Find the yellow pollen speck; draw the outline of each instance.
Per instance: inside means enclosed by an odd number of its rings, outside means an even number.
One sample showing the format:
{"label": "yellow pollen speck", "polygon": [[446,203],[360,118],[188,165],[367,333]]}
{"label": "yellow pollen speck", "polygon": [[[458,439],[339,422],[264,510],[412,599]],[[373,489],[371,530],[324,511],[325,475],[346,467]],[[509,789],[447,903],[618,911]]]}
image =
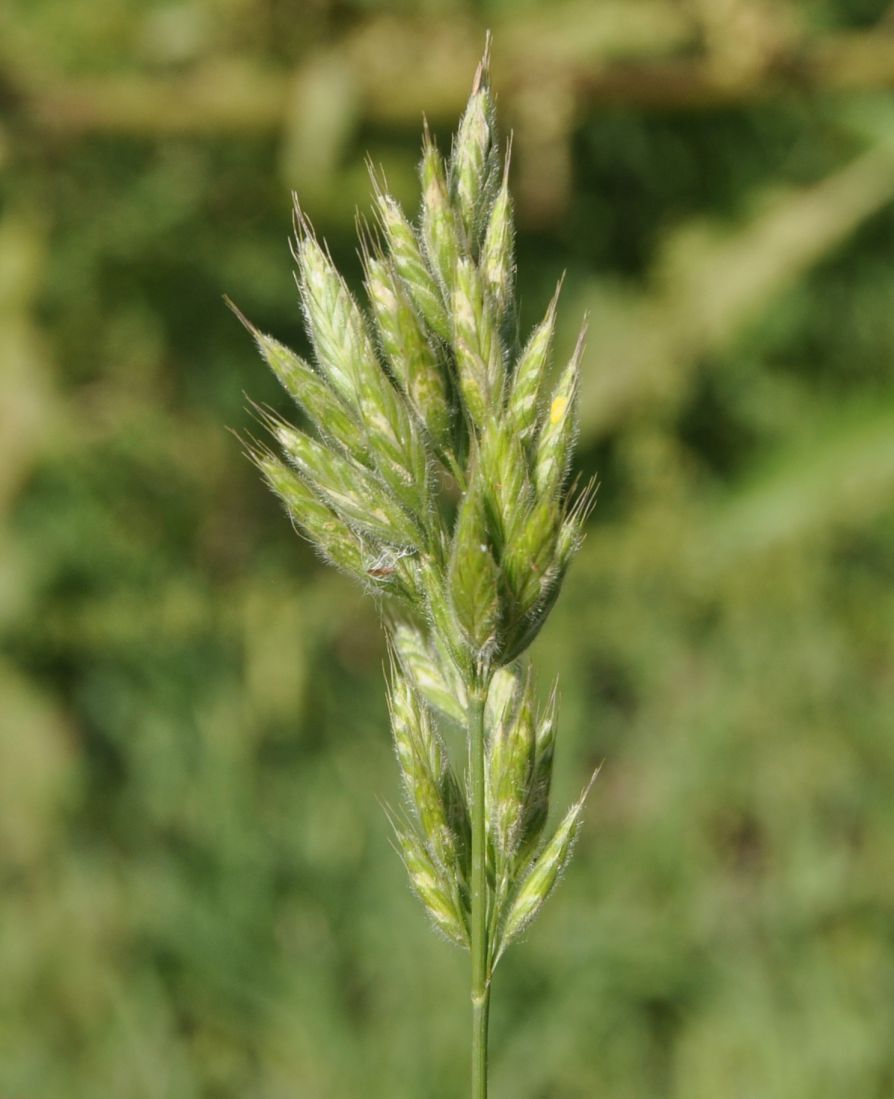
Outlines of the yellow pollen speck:
{"label": "yellow pollen speck", "polygon": [[550,410],[550,422],[554,425],[560,421],[564,414],[568,404],[568,398],[560,396],[555,398],[552,402]]}

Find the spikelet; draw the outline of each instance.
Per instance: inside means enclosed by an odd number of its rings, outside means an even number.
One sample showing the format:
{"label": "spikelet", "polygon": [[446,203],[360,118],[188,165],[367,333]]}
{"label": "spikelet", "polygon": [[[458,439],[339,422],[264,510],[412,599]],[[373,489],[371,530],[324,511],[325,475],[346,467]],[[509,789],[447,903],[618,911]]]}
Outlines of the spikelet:
{"label": "spikelet", "polygon": [[425,845],[411,827],[402,828],[392,821],[398,851],[406,868],[411,886],[430,916],[436,929],[452,942],[460,946],[467,947],[469,942],[468,927],[461,907],[452,885],[441,869],[436,865]]}
{"label": "spikelet", "polygon": [[508,423],[494,419],[488,423],[482,435],[478,452],[479,468],[478,476],[483,488],[490,535],[499,553],[512,542],[532,502],[532,489],[528,476],[524,452],[517,435],[511,431]]}
{"label": "spikelet", "polygon": [[367,532],[385,543],[422,547],[422,535],[419,526],[372,474],[357,463],[331,450],[308,435],[286,424],[281,424],[274,430],[277,440],[290,460],[312,488],[350,525]]}
{"label": "spikelet", "polygon": [[509,175],[511,148],[507,148],[502,182],[490,212],[481,251],[480,264],[484,283],[499,314],[503,315],[512,309],[515,272],[513,207],[509,186]]}
{"label": "spikelet", "polygon": [[507,404],[507,420],[511,429],[523,443],[527,443],[533,436],[539,423],[541,399],[550,364],[550,355],[555,329],[557,305],[561,287],[560,283],[542,321],[534,330],[516,363]]}
{"label": "spikelet", "polygon": [[497,643],[501,609],[500,591],[498,585],[498,568],[488,542],[484,491],[482,483],[476,480],[469,489],[459,509],[453,536],[448,572],[448,581],[454,614],[462,635],[478,663],[493,650]]}
{"label": "spikelet", "polygon": [[457,261],[451,301],[453,324],[453,343],[460,388],[470,421],[477,430],[482,431],[502,402],[505,372],[499,329],[492,305],[487,296],[479,269],[471,258],[464,256]]}
{"label": "spikelet", "polygon": [[362,315],[347,286],[318,241],[305,222],[298,220],[299,232],[295,247],[295,256],[298,267],[298,283],[309,332],[320,368],[332,387],[349,403],[361,409],[374,399],[374,377],[378,368],[373,345]]}
{"label": "spikelet", "polygon": [[464,229],[467,241],[476,243],[492,187],[497,165],[496,145],[494,131],[494,105],[489,86],[489,41],[484,56],[476,71],[471,94],[457,131],[450,163],[450,186],[459,220]]}
{"label": "spikelet", "polygon": [[299,221],[299,235],[295,250],[299,269],[299,285],[313,343],[322,369],[336,391],[354,407],[368,455],[384,480],[405,506],[422,513],[427,510],[429,489],[427,455],[413,418],[379,363],[366,319],[319,243],[303,222]]}
{"label": "spikelet", "polygon": [[271,452],[258,448],[251,456],[269,486],[285,505],[290,517],[297,523],[324,558],[352,576],[363,577],[365,571],[362,541],[346,522],[321,501],[307,483]]}
{"label": "spikelet", "polygon": [[554,687],[547,705],[537,718],[534,739],[532,768],[521,823],[520,835],[516,855],[519,865],[525,864],[538,843],[547,820],[557,725],[557,689]]}
{"label": "spikelet", "polygon": [[463,860],[461,854],[465,839],[465,829],[456,825],[462,818],[461,808],[457,805],[455,784],[447,777],[449,766],[443,747],[433,727],[428,713],[399,666],[395,663],[389,700],[389,706],[394,744],[408,798],[414,807],[415,815],[431,855],[443,870],[451,874]]}
{"label": "spikelet", "polygon": [[525,809],[529,795],[535,755],[535,727],[531,677],[529,672],[524,681],[516,677],[512,695],[503,707],[498,720],[490,728],[487,761],[487,819],[494,847],[502,867],[510,866],[520,838]]}
{"label": "spikelet", "polygon": [[450,339],[450,325],[442,294],[435,278],[423,255],[419,239],[397,202],[393,197],[378,190],[376,196],[376,210],[379,226],[395,271],[421,316],[434,335],[445,341]]}
{"label": "spikelet", "polygon": [[537,441],[534,461],[535,479],[538,490],[543,496],[557,496],[566,476],[576,431],[576,400],[579,382],[580,364],[584,344],[585,328],[580,334],[572,357],[560,376],[551,397],[548,412]]}
{"label": "spikelet", "polygon": [[461,254],[460,225],[455,210],[450,201],[443,159],[426,128],[424,136],[422,160],[420,166],[420,175],[422,186],[422,236],[428,261],[444,293],[449,295],[454,284],[457,264]]}
{"label": "spikelet", "polygon": [[392,626],[390,635],[398,659],[405,673],[421,697],[438,712],[461,727],[465,721],[467,705],[465,686],[451,660],[440,657],[435,647],[422,631],[406,622],[400,622]]}
{"label": "spikelet", "polygon": [[528,620],[551,583],[555,568],[555,546],[559,529],[560,513],[556,504],[549,498],[539,498],[522,517],[512,539],[506,547],[503,557],[504,580],[512,596],[511,603],[514,612],[513,624],[516,628]]}
{"label": "spikelet", "polygon": [[408,400],[427,429],[433,442],[440,448],[448,443],[451,424],[449,397],[445,373],[438,354],[406,289],[396,272],[386,260],[372,257],[367,263],[367,288],[385,356],[392,371]]}
{"label": "spikelet", "polygon": [[553,835],[533,862],[518,886],[508,906],[501,929],[497,957],[533,921],[557,883],[571,856],[581,821],[581,815],[588,793],[597,774],[594,774],[581,796],[569,809]]}

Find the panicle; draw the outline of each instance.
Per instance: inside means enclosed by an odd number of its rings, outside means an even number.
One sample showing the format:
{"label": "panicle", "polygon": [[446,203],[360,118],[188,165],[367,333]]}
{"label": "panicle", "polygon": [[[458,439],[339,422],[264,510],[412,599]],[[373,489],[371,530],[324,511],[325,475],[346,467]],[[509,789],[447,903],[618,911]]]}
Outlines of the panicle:
{"label": "panicle", "polygon": [[[567,863],[579,825],[583,796],[544,844],[556,734],[556,696],[538,710],[530,668],[521,659],[545,621],[580,542],[594,496],[592,484],[576,497],[566,482],[574,442],[583,332],[568,364],[552,379],[552,357],[560,284],[541,321],[521,349],[516,336],[515,229],[509,181],[510,149],[501,157],[490,85],[489,42],[446,163],[425,127],[420,167],[421,203],[417,220],[411,222],[375,171],[373,229],[360,231],[367,306],[361,306],[304,217],[296,212],[295,273],[312,353],[310,362],[252,325],[234,308],[271,370],[303,415],[302,430],[258,409],[287,461],[254,444],[248,453],[318,553],[374,593],[400,598],[402,619],[386,618],[392,657],[388,710],[407,804],[406,817],[394,824],[396,843],[412,884],[439,931],[456,943],[469,946],[472,904],[470,797],[485,846],[488,969],[536,914]],[[458,730],[467,731],[484,698],[484,785],[460,781],[447,749]]]}

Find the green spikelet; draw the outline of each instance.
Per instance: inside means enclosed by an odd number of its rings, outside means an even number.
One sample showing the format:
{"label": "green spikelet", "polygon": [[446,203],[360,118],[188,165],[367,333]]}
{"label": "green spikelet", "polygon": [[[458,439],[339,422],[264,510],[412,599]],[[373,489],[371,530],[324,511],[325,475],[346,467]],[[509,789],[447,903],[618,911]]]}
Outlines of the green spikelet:
{"label": "green spikelet", "polygon": [[280,384],[302,411],[310,422],[318,427],[322,435],[359,461],[369,463],[370,457],[359,422],[346,405],[313,367],[289,348],[255,328],[229,299],[225,299],[229,307],[252,336],[263,358]]}
{"label": "green spikelet", "polygon": [[456,945],[467,947],[469,942],[468,930],[460,903],[449,880],[435,863],[425,846],[413,830],[409,828],[402,828],[392,822],[398,851],[406,868],[411,886],[429,914],[437,930]]}
{"label": "green spikelet", "polygon": [[504,666],[495,671],[492,677],[486,701],[485,716],[485,725],[487,730],[492,730],[503,720],[506,713],[517,704],[517,699],[521,684],[521,676],[518,666],[514,664]]}
{"label": "green spikelet", "polygon": [[502,316],[512,308],[515,270],[514,251],[514,229],[512,201],[509,189],[510,152],[507,148],[503,179],[489,216],[481,252],[480,264],[484,283],[498,312]]}
{"label": "green spikelet", "polygon": [[512,431],[522,443],[528,443],[533,437],[540,421],[544,387],[550,364],[550,355],[555,329],[556,315],[560,284],[547,310],[545,317],[535,329],[520,356],[516,365],[507,404],[507,419]]}
{"label": "green spikelet", "polygon": [[490,730],[487,767],[488,811],[489,827],[495,848],[503,864],[509,866],[519,841],[527,801],[529,796],[535,749],[535,732],[530,673],[525,681],[518,683],[514,696],[504,708],[499,719]]}
{"label": "green spikelet", "polygon": [[556,831],[535,860],[520,884],[507,909],[501,936],[501,951],[528,926],[537,915],[558,881],[570,858],[580,825],[581,815],[594,775],[581,797],[567,812]]}
{"label": "green spikelet", "polygon": [[526,511],[518,522],[507,545],[502,558],[504,580],[512,597],[511,602],[514,612],[513,621],[520,622],[525,621],[538,604],[555,577],[555,547],[559,531],[560,513],[558,506],[548,497],[541,497]]}
{"label": "green spikelet", "polygon": [[353,530],[319,499],[305,481],[271,453],[258,450],[252,457],[271,489],[281,499],[294,522],[298,524],[323,557],[347,573],[364,579],[366,574],[362,541]]}
{"label": "green spikelet", "polygon": [[283,423],[276,430],[277,440],[296,468],[313,488],[347,524],[369,534],[385,543],[423,548],[424,542],[420,528],[386,489],[368,470],[327,448],[318,441]]}
{"label": "green spikelet", "polygon": [[537,719],[534,742],[533,763],[521,824],[517,857],[520,865],[525,865],[539,841],[547,820],[557,725],[557,693],[555,687],[547,706]]}
{"label": "green spikelet", "polygon": [[472,91],[455,139],[450,168],[450,183],[460,221],[465,230],[467,240],[473,242],[477,240],[482,217],[492,184],[497,164],[494,134],[494,106],[489,87],[489,58],[486,52],[475,74]]}
{"label": "green spikelet", "polygon": [[501,405],[505,375],[501,342],[497,322],[487,297],[477,265],[467,257],[462,257],[457,264],[452,302],[453,328],[453,344],[461,392],[471,421],[481,431]]}
{"label": "green spikelet", "polygon": [[405,506],[420,512],[427,510],[429,491],[427,457],[423,442],[408,410],[379,364],[366,320],[341,278],[313,235],[305,229],[296,246],[301,294],[313,342],[321,367],[336,390],[355,408],[367,453],[383,478]]}
{"label": "green spikelet", "polygon": [[363,407],[370,376],[378,369],[373,345],[359,309],[343,280],[313,234],[299,221],[303,229],[296,244],[299,288],[311,339],[321,369],[333,387],[345,400],[359,408]]}
{"label": "green spikelet", "polygon": [[595,477],[582,490],[567,509],[560,526],[556,546],[556,560],[560,574],[564,574],[583,542],[585,525],[595,505],[596,491],[597,487]]}
{"label": "green spikelet", "polygon": [[446,446],[450,435],[451,418],[445,372],[424,325],[399,277],[386,261],[372,258],[367,264],[367,287],[385,355],[395,377],[437,446]]}
{"label": "green spikelet", "polygon": [[460,726],[464,723],[467,706],[465,686],[452,661],[441,658],[435,648],[422,631],[407,623],[398,623],[392,627],[391,636],[398,658],[405,673],[411,680],[415,688],[428,704],[451,721]]}
{"label": "green spikelet", "polygon": [[457,801],[457,789],[449,777],[449,766],[442,745],[433,728],[428,712],[421,704],[416,694],[396,664],[393,676],[389,707],[395,747],[408,797],[411,801],[423,835],[433,858],[448,873],[454,872],[462,860],[460,852],[465,838],[463,829],[455,830],[460,814]]}
{"label": "green spikelet", "polygon": [[423,146],[423,154],[420,170],[423,191],[422,202],[422,234],[428,260],[445,294],[449,294],[454,284],[457,264],[461,254],[460,241],[460,229],[456,212],[450,202],[443,160],[426,129]]}
{"label": "green spikelet", "polygon": [[538,437],[534,462],[536,486],[542,495],[557,496],[565,478],[576,431],[576,400],[585,332],[582,330],[571,359],[559,378],[551,399],[547,415]]}
{"label": "green spikelet", "polygon": [[532,502],[532,489],[528,478],[524,452],[517,436],[510,431],[507,424],[493,419],[486,427],[482,436],[479,449],[480,481],[484,487],[484,497],[490,532],[498,552],[513,541],[518,531],[523,525]]}
{"label": "green spikelet", "polygon": [[435,278],[425,260],[417,236],[396,201],[389,195],[380,192],[376,195],[378,219],[394,268],[420,315],[435,335],[446,342],[450,340],[451,328],[442,293]]}
{"label": "green spikelet", "polygon": [[454,533],[449,566],[448,578],[454,612],[465,638],[477,661],[495,648],[500,620],[500,596],[498,588],[498,569],[488,542],[484,496],[481,484],[475,483],[469,490],[460,508]]}

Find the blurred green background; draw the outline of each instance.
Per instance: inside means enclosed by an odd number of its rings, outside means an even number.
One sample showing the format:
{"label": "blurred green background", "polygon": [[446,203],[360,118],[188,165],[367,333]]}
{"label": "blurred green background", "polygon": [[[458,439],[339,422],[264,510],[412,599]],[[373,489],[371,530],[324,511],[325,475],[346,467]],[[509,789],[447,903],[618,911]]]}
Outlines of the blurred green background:
{"label": "blurred green background", "polygon": [[299,541],[227,430],[249,426],[245,394],[287,407],[220,298],[227,291],[261,327],[303,348],[287,244],[291,187],[356,285],[355,208],[367,206],[364,154],[383,164],[392,189],[413,208],[421,112],[445,142],[464,101],[486,26],[495,31],[495,80],[504,127],[514,129],[522,317],[531,324],[566,268],[561,349],[569,347],[582,311],[592,311],[578,468],[603,483],[586,545],[533,655],[543,683],[561,675],[562,714],[556,802],[565,805],[604,758],[576,858],[554,901],[498,970],[492,1028],[493,1095],[523,1099],[888,1099],[894,1092],[894,21],[888,0],[596,0],[586,2],[302,0],[6,0],[0,14],[0,1088],[3,1099],[449,1098],[466,1094],[467,958],[433,937],[391,848],[380,801],[398,798],[382,685],[383,644],[375,608]]}

